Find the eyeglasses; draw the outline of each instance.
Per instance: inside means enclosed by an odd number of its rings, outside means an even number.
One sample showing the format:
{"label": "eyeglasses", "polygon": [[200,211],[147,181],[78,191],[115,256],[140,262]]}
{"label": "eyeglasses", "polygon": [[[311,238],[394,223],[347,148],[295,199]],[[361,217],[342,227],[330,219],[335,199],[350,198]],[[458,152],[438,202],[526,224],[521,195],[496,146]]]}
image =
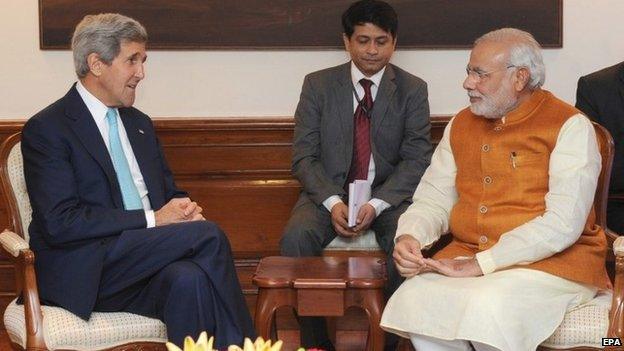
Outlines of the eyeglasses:
{"label": "eyeglasses", "polygon": [[514,65],[509,65],[504,68],[489,71],[485,72],[479,69],[475,69],[471,68],[468,65],[466,68],[466,75],[477,82],[480,82],[485,80],[489,78],[491,74],[500,71],[505,70],[511,68],[518,67]]}

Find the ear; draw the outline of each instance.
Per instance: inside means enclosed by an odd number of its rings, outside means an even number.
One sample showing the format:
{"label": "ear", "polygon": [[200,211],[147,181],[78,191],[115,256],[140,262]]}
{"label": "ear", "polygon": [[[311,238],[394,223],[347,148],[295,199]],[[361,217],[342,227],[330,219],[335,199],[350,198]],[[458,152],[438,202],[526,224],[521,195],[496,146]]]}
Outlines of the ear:
{"label": "ear", "polygon": [[529,70],[525,67],[521,67],[516,71],[515,75],[516,79],[515,80],[514,86],[515,90],[519,92],[525,89],[528,84],[530,80],[530,74]]}
{"label": "ear", "polygon": [[348,53],[349,49],[350,41],[350,37],[345,33],[343,33],[343,40],[345,48],[345,49]]}
{"label": "ear", "polygon": [[94,76],[99,77],[102,73],[103,65],[106,65],[105,64],[97,53],[92,53],[87,56],[87,63],[89,67],[90,71]]}

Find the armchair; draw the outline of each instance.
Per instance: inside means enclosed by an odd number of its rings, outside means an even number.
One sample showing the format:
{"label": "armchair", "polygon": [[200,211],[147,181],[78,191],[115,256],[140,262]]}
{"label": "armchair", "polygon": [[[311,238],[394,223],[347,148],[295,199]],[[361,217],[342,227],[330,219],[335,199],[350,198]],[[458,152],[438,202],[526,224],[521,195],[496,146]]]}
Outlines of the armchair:
{"label": "armchair", "polygon": [[16,275],[16,295],[23,297],[23,304],[17,304],[17,299],[11,302],[4,313],[4,323],[14,350],[73,350],[148,351],[165,350],[166,332],[165,326],[161,321],[125,312],[106,313],[102,312],[94,312],[88,322],[59,307],[41,305],[38,294],[36,276],[34,267],[35,255],[29,248],[28,239],[28,226],[32,218],[32,212],[24,178],[23,163],[20,145],[21,134],[17,133],[8,138],[0,148],[0,179],[10,218],[10,228],[0,234],[0,251],[14,263]]}

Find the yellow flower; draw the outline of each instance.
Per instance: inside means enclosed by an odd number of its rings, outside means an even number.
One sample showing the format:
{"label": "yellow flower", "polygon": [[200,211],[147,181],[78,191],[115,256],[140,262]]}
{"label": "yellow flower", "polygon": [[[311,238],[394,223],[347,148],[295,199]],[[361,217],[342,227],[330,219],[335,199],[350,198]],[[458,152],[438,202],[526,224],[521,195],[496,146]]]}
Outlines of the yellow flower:
{"label": "yellow flower", "polygon": [[[213,337],[207,338],[206,332],[202,332],[196,343],[189,335],[184,340],[184,350],[169,342],[165,343],[168,351],[217,351],[213,349],[214,339]],[[258,337],[254,343],[249,338],[245,338],[243,348],[235,345],[231,345],[228,347],[228,351],[280,351],[283,343],[280,339],[272,345],[270,340],[265,341],[262,337]]]}
{"label": "yellow flower", "polygon": [[184,340],[184,349],[182,350],[178,347],[172,343],[168,342],[166,344],[168,351],[216,351],[212,347],[214,343],[214,337],[211,336],[209,340],[207,337],[207,333],[205,331],[200,334],[196,344],[190,336],[187,336]]}
{"label": "yellow flower", "polygon": [[249,338],[245,338],[243,348],[235,345],[231,345],[228,347],[228,351],[280,351],[283,343],[280,339],[275,344],[271,345],[271,341],[267,340],[265,341],[262,337],[258,337],[254,343]]}

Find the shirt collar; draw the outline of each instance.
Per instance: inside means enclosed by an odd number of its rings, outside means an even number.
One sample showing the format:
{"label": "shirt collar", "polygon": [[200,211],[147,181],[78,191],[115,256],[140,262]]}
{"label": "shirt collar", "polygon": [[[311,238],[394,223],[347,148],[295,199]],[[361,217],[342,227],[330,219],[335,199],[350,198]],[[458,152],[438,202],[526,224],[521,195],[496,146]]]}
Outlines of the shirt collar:
{"label": "shirt collar", "polygon": [[371,80],[376,87],[379,87],[382,78],[386,68],[385,66],[378,72],[371,77],[367,77],[359,70],[355,64],[351,60],[351,72],[352,82],[354,86],[358,86],[361,79],[366,79]]}
{"label": "shirt collar", "polygon": [[92,116],[96,122],[104,121],[109,107],[108,107],[86,89],[79,80],[76,85],[76,89],[87,107]]}

